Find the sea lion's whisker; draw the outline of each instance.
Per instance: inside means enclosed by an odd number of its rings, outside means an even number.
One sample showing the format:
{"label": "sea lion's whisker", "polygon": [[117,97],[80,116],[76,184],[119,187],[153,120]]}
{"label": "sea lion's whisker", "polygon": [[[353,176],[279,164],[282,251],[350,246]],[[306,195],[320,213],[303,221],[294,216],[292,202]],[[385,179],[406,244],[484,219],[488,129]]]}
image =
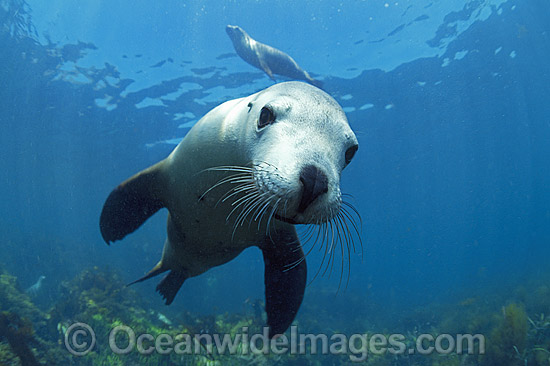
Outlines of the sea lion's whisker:
{"label": "sea lion's whisker", "polygon": [[260,209],[256,215],[256,216],[253,221],[257,221],[257,231],[260,231],[261,227],[261,224],[267,212],[267,210],[270,206],[271,202],[270,200],[266,200],[265,203]]}
{"label": "sea lion's whisker", "polygon": [[254,169],[250,167],[242,166],[220,166],[216,167],[213,167],[205,169],[200,173],[207,171],[231,171],[236,172],[253,173]]}
{"label": "sea lion's whisker", "polygon": [[254,182],[252,178],[247,176],[241,176],[241,177],[229,179],[222,183],[230,183],[236,185],[236,184],[247,183],[252,183]]}
{"label": "sea lion's whisker", "polygon": [[[310,244],[310,242],[314,232],[318,232],[316,224],[310,224],[312,225],[307,225],[307,227],[305,231],[300,235],[302,240],[302,246],[304,247]],[[309,250],[310,251],[315,244],[315,242],[313,242],[313,244]]]}
{"label": "sea lion's whisker", "polygon": [[[334,231],[333,226],[333,222],[331,218],[328,222],[328,225],[330,229],[330,234],[331,234],[330,238],[331,238],[330,244],[329,253],[333,253],[333,248],[334,250],[336,240],[335,239]],[[331,217],[332,215],[332,209],[331,211]]]}
{"label": "sea lion's whisker", "polygon": [[[336,230],[336,238],[338,243],[340,243],[339,248],[340,246],[340,254],[341,258],[340,263],[340,273],[338,285],[337,289],[337,293],[339,292],[341,285],[343,275],[344,267],[344,248],[341,241],[340,233],[336,219],[334,216],[331,220],[332,224],[333,223]],[[332,267],[331,270],[332,272]]]}
{"label": "sea lion's whisker", "polygon": [[279,198],[275,203],[272,208],[271,212],[270,212],[267,224],[268,228],[270,225],[271,219],[273,218],[275,213],[282,198]]}
{"label": "sea lion's whisker", "polygon": [[270,224],[273,217],[282,198],[279,198],[275,203],[273,206],[268,218],[266,229],[267,235],[269,236],[270,240],[274,240],[271,238],[270,229]]}
{"label": "sea lion's whisker", "polygon": [[[303,241],[302,247],[307,244],[308,244],[312,237],[314,232],[317,232],[317,239],[319,235],[319,227],[316,227],[312,225],[309,225],[305,235],[306,237]],[[311,252],[314,248],[316,243],[316,240],[314,240],[312,245],[310,247],[304,254],[303,259],[305,259]],[[300,250],[297,247],[295,251],[296,251]]]}
{"label": "sea lion's whisker", "polygon": [[261,201],[260,198],[260,194],[256,191],[251,193],[249,196],[250,196],[247,200],[243,201],[232,210],[233,213],[239,206],[240,206],[244,204],[243,208],[237,217],[235,221],[233,230],[232,235],[232,240],[238,227],[243,225],[241,224],[243,224],[246,217],[245,213],[249,207],[254,205]]}
{"label": "sea lion's whisker", "polygon": [[259,210],[255,215],[254,221],[258,221],[258,224],[257,229],[260,230],[261,223],[272,201],[273,197],[277,196],[274,194],[265,200],[265,204]]}
{"label": "sea lion's whisker", "polygon": [[[352,205],[342,200],[340,207],[336,209],[331,208],[325,217],[311,217],[312,224],[306,232],[302,232],[301,235],[303,246],[310,245],[310,246],[303,256],[306,257],[312,252],[316,245],[319,245],[319,251],[323,250],[323,257],[319,266],[313,278],[309,281],[308,285],[312,283],[319,274],[331,276],[336,260],[336,247],[340,245],[340,273],[337,293],[343,285],[344,272],[347,272],[344,290],[348,287],[351,275],[351,252],[356,253],[355,236],[359,241],[362,255],[363,253],[363,246],[359,227],[356,221],[362,221],[358,212]],[[287,267],[292,268],[298,264],[296,260]],[[318,233],[313,240],[313,232]]]}
{"label": "sea lion's whisker", "polygon": [[250,193],[251,197],[250,195],[246,200],[246,201],[242,206],[242,208],[235,221],[235,225],[239,226],[246,217],[251,207],[253,207],[260,202],[261,202],[261,195],[257,192],[253,192],[254,194]]}
{"label": "sea lion's whisker", "polygon": [[342,201],[342,204],[346,206],[352,210],[355,214],[358,219],[359,219],[360,225],[362,228],[362,219],[360,214],[354,206],[348,202],[344,201]]}
{"label": "sea lion's whisker", "polygon": [[353,253],[356,253],[356,250],[352,235],[346,220],[345,216],[341,212],[338,214],[338,218],[342,226],[342,230],[343,230],[345,234],[346,245],[348,248],[349,252],[351,247],[353,249]]}
{"label": "sea lion's whisker", "polygon": [[238,178],[241,179],[248,177],[248,175],[242,174],[236,174],[231,176],[223,178],[203,193],[199,198],[199,200],[201,200],[210,192],[221,185],[222,185],[229,182],[234,183],[234,181],[233,180]]}
{"label": "sea lion's whisker", "polygon": [[351,261],[350,240],[352,244],[354,252],[355,254],[355,249],[352,238],[342,215],[340,214],[337,216],[345,236],[347,252],[348,268],[348,272],[345,290],[348,287],[351,275]]}
{"label": "sea lion's whisker", "polygon": [[[259,196],[252,199],[251,199],[249,203],[244,207],[240,215],[242,217],[240,225],[242,226],[243,225],[245,220],[249,213],[263,203],[263,200],[262,195],[257,195]],[[250,220],[249,225],[251,224],[252,220]],[[237,222],[239,221],[238,219]]]}
{"label": "sea lion's whisker", "polygon": [[[346,204],[340,208],[349,217],[350,221],[354,223],[356,226],[358,234],[362,233],[360,232],[362,231],[358,228],[361,227],[362,229],[362,219],[360,215],[356,209],[351,205],[348,203],[344,201],[343,204]],[[359,222],[359,226],[358,224],[357,226],[356,221],[357,219]]]}
{"label": "sea lion's whisker", "polygon": [[[242,205],[247,203],[249,199],[252,199],[255,195],[259,195],[257,191],[253,191],[240,198],[236,201],[232,203],[232,205],[236,205],[230,212],[226,218],[226,222],[227,222],[234,212]],[[238,204],[236,203],[239,202]]]}
{"label": "sea lion's whisker", "polygon": [[344,248],[342,237],[344,234],[341,232],[344,230],[341,226],[340,216],[336,215],[334,218],[334,221],[337,232],[337,238],[340,243],[341,267],[340,265],[341,270],[338,287],[337,294],[341,286],[345,265],[345,250],[347,250],[348,268],[348,273],[345,290],[349,282],[350,272],[350,262],[349,243],[346,242],[346,247]]}
{"label": "sea lion's whisker", "polygon": [[321,271],[323,264],[325,261],[327,252],[326,251],[326,247],[324,244],[327,233],[327,229],[326,222],[323,222],[318,228],[318,237],[322,233],[320,247],[319,251],[320,250],[324,247],[325,248],[325,252],[323,253],[323,257],[321,262],[315,274],[311,280],[309,281],[308,286],[315,280]]}
{"label": "sea lion's whisker", "polygon": [[[344,215],[342,213],[341,217],[341,221],[344,227],[346,234],[347,245],[350,246],[353,253],[357,253],[357,249],[355,245],[355,240],[354,242],[352,232],[351,230]],[[362,244],[360,247],[361,256],[362,258],[363,252]],[[359,237],[359,242],[361,243],[361,241]]]}
{"label": "sea lion's whisker", "polygon": [[[346,244],[348,247],[348,251],[350,247],[351,248],[352,248],[354,253],[356,253],[355,242],[353,241],[353,237],[346,218],[344,210],[343,210],[338,213],[338,217],[339,219],[345,234]],[[363,252],[363,247],[361,247],[361,255]],[[358,239],[361,240],[361,238]]]}
{"label": "sea lion's whisker", "polygon": [[[255,195],[259,195],[259,194],[257,190],[249,190],[241,197],[232,202],[231,201],[231,206],[239,207],[242,203],[248,201],[251,197]],[[238,193],[240,192],[235,192]]]}
{"label": "sea lion's whisker", "polygon": [[304,256],[293,262],[289,264],[284,266],[283,272],[285,272],[291,270],[296,267],[300,264],[305,260],[305,256]]}
{"label": "sea lion's whisker", "polygon": [[[243,193],[245,195],[247,195],[254,191],[252,188],[248,187],[241,187],[236,191],[235,192],[233,188],[227,192],[218,200],[215,207],[216,207],[221,203],[233,196]],[[232,204],[233,205],[234,201]]]}
{"label": "sea lion's whisker", "polygon": [[[274,196],[275,198],[277,194],[272,194],[267,198],[265,197],[269,194],[263,193],[262,196],[264,199],[265,204],[263,206],[259,206],[253,214],[254,218],[253,221],[258,221],[259,216],[263,216],[263,212],[268,208]],[[261,218],[260,221],[261,223]]]}
{"label": "sea lion's whisker", "polygon": [[329,279],[331,275],[336,261],[336,256],[338,247],[339,245],[342,251],[342,247],[339,235],[338,229],[335,222],[334,217],[333,210],[331,210],[331,216],[330,223],[332,238],[332,242],[331,246],[332,254],[331,252],[332,257],[331,266],[329,274]]}
{"label": "sea lion's whisker", "polygon": [[279,170],[277,166],[271,163],[265,161],[261,161],[257,164],[255,165],[260,166],[262,164],[264,164],[272,168],[274,168],[275,171],[278,171]]}
{"label": "sea lion's whisker", "polygon": [[222,196],[218,201],[218,203],[227,201],[230,198],[243,192],[255,191],[255,187],[254,184],[246,183],[244,183],[240,185],[231,189]]}
{"label": "sea lion's whisker", "polygon": [[335,237],[333,225],[332,220],[329,220],[327,224],[328,224],[330,235],[329,258],[327,262],[327,266],[325,268],[325,272],[324,270],[323,274],[324,276],[328,270],[329,272],[329,279],[332,272],[333,267],[334,263],[334,255]]}
{"label": "sea lion's whisker", "polygon": [[[361,235],[361,233],[352,215],[343,207],[341,208],[343,208],[341,212],[343,213],[351,224],[359,241],[360,246],[361,250],[361,254],[363,257],[363,245]],[[360,215],[359,217],[360,221],[361,221]]]}
{"label": "sea lion's whisker", "polygon": [[323,235],[320,248],[319,247],[320,252],[322,249],[324,252],[322,264],[324,263],[326,255],[329,253],[329,247],[328,243],[329,237],[329,229],[328,222],[324,222],[322,226],[323,230]]}

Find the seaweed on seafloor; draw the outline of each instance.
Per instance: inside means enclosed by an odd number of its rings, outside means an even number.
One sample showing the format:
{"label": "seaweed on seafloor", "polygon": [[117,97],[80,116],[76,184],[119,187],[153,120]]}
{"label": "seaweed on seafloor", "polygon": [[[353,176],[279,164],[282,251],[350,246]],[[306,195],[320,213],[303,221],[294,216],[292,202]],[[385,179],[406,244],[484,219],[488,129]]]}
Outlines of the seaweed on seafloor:
{"label": "seaweed on seafloor", "polygon": [[17,282],[17,278],[3,271],[0,271],[0,358],[0,365],[28,365],[41,364],[56,365],[55,359],[59,359],[59,347],[57,347],[57,333],[52,328],[49,322],[49,316],[38,309],[32,302],[28,295],[20,290]]}
{"label": "seaweed on seafloor", "polygon": [[[71,357],[72,361],[77,361],[79,365],[166,365],[179,364],[182,355],[178,355],[173,352],[165,355],[154,352],[150,354],[144,354],[137,351],[134,346],[128,354],[116,354],[111,348],[109,338],[112,330],[120,326],[130,328],[136,337],[146,333],[156,338],[161,334],[168,334],[174,338],[177,334],[185,331],[182,326],[173,325],[171,321],[163,315],[153,310],[148,310],[143,302],[134,290],[126,286],[116,271],[94,267],[84,270],[72,280],[62,283],[61,288],[61,298],[51,311],[52,322],[56,323],[59,332],[58,337],[62,338],[69,327],[76,322],[85,323],[92,328],[96,336],[96,345],[89,353],[81,357]],[[115,343],[123,348],[127,345],[129,339],[126,333],[122,332],[115,339]],[[192,364],[197,364],[203,356],[186,355]],[[155,345],[150,342],[144,345],[146,348]]]}
{"label": "seaweed on seafloor", "polygon": [[0,270],[0,310],[7,311],[18,314],[21,317],[30,320],[36,328],[45,326],[48,319],[47,315],[38,309],[32,302],[29,296],[22,291],[21,291],[16,277]]}
{"label": "seaweed on seafloor", "polygon": [[502,308],[502,315],[497,325],[493,330],[487,340],[487,354],[482,359],[482,364],[489,366],[510,366],[517,365],[523,357],[527,349],[528,323],[528,317],[522,305],[513,303]]}
{"label": "seaweed on seafloor", "polygon": [[[145,332],[154,336],[168,334],[175,338],[179,334],[217,334],[235,336],[246,331],[249,336],[261,333],[263,323],[251,314],[224,313],[213,316],[199,316],[183,311],[177,317],[170,319],[156,310],[149,308],[133,289],[126,287],[117,272],[95,267],[83,271],[77,276],[61,285],[61,296],[48,314],[42,313],[18,287],[16,278],[5,273],[0,276],[0,310],[16,312],[20,318],[11,317],[10,324],[17,324],[17,319],[23,321],[16,327],[31,337],[26,342],[39,364],[99,366],[108,365],[170,365],[174,364],[206,366],[237,365],[259,366],[270,365],[329,365],[334,366],[353,365],[349,352],[342,354],[312,354],[313,347],[309,343],[305,345],[305,354],[274,354],[252,353],[243,342],[237,342],[235,353],[221,352],[215,344],[199,344],[194,338],[190,344],[191,352],[182,354],[141,354],[134,348],[129,354],[119,355],[111,351],[108,341],[110,331],[116,326],[123,325],[131,328],[137,336]],[[500,310],[494,303],[503,303],[507,297],[502,296],[488,302],[479,297],[472,297],[453,305],[432,304],[420,312],[414,312],[409,321],[402,324],[398,329],[406,334],[407,348],[414,347],[420,333],[440,334],[471,333],[487,334],[487,355],[434,354],[430,355],[412,354],[393,355],[388,352],[380,354],[369,353],[368,357],[362,364],[376,366],[403,366],[408,365],[429,366],[494,366],[523,365],[550,366],[550,319],[542,313],[533,313],[531,309],[544,310],[545,306],[537,306],[537,299],[531,299],[533,308],[514,303]],[[316,330],[313,334],[358,333],[373,335],[376,328],[368,318],[353,326],[346,322],[339,324],[337,330],[325,324],[323,330],[323,307],[318,307],[318,312],[305,312],[298,318],[300,333],[311,333],[310,327]],[[73,322],[82,322],[91,326],[96,333],[98,343],[90,353],[82,357],[74,357],[63,346],[64,333]],[[4,337],[0,341],[0,365],[18,366],[22,364]],[[24,317],[32,321],[34,330],[25,327]],[[129,339],[124,335],[118,339],[123,348]],[[386,336],[393,332],[383,330]]]}
{"label": "seaweed on seafloor", "polygon": [[29,346],[29,345],[33,340],[33,330],[30,321],[20,318],[17,314],[7,311],[3,311],[0,315],[0,337],[6,338],[12,350],[18,357],[22,366],[37,366],[39,364]]}

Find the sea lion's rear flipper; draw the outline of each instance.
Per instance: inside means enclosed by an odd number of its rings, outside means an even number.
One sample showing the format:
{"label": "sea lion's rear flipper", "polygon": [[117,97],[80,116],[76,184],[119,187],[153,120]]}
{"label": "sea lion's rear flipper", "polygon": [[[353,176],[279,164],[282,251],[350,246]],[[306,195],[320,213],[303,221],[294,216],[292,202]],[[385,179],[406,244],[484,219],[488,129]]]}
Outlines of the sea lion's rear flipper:
{"label": "sea lion's rear flipper", "polygon": [[146,221],[151,216],[160,209],[165,206],[161,197],[163,180],[161,176],[161,165],[164,163],[161,161],[127,180],[122,183],[111,192],[104,205],[100,218],[100,229],[103,237],[107,244],[123,238],[128,234],[134,231]]}
{"label": "sea lion's rear flipper", "polygon": [[269,337],[284,333],[294,319],[301,304],[305,290],[307,275],[307,269],[304,254],[298,239],[295,229],[292,227],[287,230],[278,232],[272,235],[261,248],[263,253],[265,268],[265,285],[266,301],[267,323],[269,327]]}
{"label": "sea lion's rear flipper", "polygon": [[137,283],[142,282],[148,279],[167,271],[168,269],[163,267],[162,262],[163,261],[159,261],[156,266],[152,269],[144,276],[126,285],[127,287]]}
{"label": "sea lion's rear flipper", "polygon": [[186,279],[187,279],[187,275],[182,271],[174,271],[173,269],[170,273],[165,276],[157,286],[156,289],[162,296],[165,301],[166,305],[170,305],[173,301],[177,293]]}

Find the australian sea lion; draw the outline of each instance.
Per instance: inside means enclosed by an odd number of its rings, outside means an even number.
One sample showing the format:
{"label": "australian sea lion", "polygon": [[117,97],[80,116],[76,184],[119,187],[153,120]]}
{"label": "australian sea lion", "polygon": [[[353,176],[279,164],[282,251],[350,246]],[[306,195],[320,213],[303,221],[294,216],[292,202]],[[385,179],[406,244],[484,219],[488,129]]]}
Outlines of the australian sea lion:
{"label": "australian sea lion", "polygon": [[171,303],[185,280],[231,260],[248,247],[258,246],[263,254],[265,265],[266,309],[270,336],[284,332],[293,320],[302,301],[306,283],[306,263],[294,224],[316,224],[323,228],[321,238],[331,256],[338,244],[350,247],[350,215],[339,188],[341,171],[350,162],[358,147],[358,142],[341,108],[334,99],[320,89],[302,82],[288,82],[277,84],[250,96],[225,102],[208,113],[196,124],[168,157],[125,181],[111,192],[104,205],[100,220],[101,233],[107,243],[119,240],[135,230],[148,218],[164,206],[168,209],[167,236],[161,261],[138,282],[169,270],[157,287],[167,304]]}
{"label": "australian sea lion", "polygon": [[47,276],[41,275],[35,283],[25,290],[25,291],[29,296],[33,297],[37,297],[43,289],[43,283]]}
{"label": "australian sea lion", "polygon": [[319,87],[323,86],[321,82],[313,79],[308,72],[304,70],[298,65],[294,59],[287,54],[271,46],[258,42],[252,38],[239,26],[227,25],[226,31],[230,38],[238,55],[245,61],[251,65],[262,70],[274,81],[274,74],[285,76],[297,80],[302,80]]}

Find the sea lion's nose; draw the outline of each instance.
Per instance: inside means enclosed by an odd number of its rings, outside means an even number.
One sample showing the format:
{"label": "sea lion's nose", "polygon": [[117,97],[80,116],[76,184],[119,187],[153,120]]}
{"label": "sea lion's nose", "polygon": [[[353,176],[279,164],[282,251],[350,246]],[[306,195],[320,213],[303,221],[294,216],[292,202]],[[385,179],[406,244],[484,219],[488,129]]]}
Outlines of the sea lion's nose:
{"label": "sea lion's nose", "polygon": [[328,192],[328,179],[325,173],[315,166],[313,165],[307,165],[302,168],[300,175],[300,181],[303,186],[302,197],[298,208],[298,212],[302,213],[316,198],[324,193]]}

